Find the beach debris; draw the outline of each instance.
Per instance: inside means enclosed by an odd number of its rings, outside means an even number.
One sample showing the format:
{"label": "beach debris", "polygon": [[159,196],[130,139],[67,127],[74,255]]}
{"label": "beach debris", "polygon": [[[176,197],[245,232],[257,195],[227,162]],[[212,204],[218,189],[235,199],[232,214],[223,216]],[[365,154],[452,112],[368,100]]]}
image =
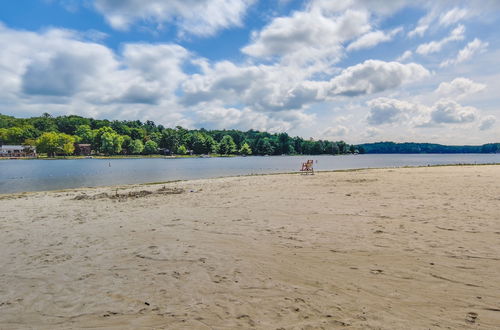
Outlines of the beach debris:
{"label": "beach debris", "polygon": [[474,312],[469,312],[468,314],[467,312],[466,318],[465,320],[470,323],[475,323],[477,318],[478,318],[478,314]]}
{"label": "beach debris", "polygon": [[131,198],[138,198],[145,197],[151,195],[159,195],[180,194],[185,193],[184,189],[178,188],[171,188],[164,186],[157,190],[153,191],[145,190],[135,191],[131,191],[123,193],[118,193],[117,189],[114,194],[101,193],[94,195],[89,195],[85,193],[81,193],[81,194],[74,197],[73,200],[87,200],[106,199],[110,199],[125,200]]}

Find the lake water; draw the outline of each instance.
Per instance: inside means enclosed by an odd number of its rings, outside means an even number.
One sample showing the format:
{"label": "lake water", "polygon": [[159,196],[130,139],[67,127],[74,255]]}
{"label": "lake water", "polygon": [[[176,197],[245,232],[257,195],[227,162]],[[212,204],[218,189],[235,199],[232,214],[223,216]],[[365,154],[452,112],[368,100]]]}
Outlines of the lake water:
{"label": "lake water", "polygon": [[308,159],[315,159],[315,170],[330,170],[387,167],[415,166],[443,164],[473,164],[500,163],[500,154],[369,154],[371,155],[313,156],[291,156],[212,158],[195,158],[173,159],[158,158],[144,159],[84,159],[62,160],[0,160],[0,193],[7,193],[48,190],[83,187],[89,187],[179,180],[241,175],[286,172],[298,171],[302,163]]}

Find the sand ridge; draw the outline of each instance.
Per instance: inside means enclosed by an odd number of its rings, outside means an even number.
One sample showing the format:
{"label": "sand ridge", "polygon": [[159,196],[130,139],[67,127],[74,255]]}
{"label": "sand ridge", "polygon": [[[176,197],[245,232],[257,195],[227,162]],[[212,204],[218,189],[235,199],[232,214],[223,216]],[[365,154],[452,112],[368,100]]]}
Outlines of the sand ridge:
{"label": "sand ridge", "polygon": [[[161,185],[139,185],[3,196],[0,203],[0,329],[64,329],[68,328],[163,329],[327,329],[338,328],[361,329],[496,329],[500,323],[500,166],[463,166],[369,170],[321,173],[311,176],[292,174],[240,177],[178,182]],[[162,188],[177,193],[158,193]],[[78,198],[83,195],[107,198]]]}

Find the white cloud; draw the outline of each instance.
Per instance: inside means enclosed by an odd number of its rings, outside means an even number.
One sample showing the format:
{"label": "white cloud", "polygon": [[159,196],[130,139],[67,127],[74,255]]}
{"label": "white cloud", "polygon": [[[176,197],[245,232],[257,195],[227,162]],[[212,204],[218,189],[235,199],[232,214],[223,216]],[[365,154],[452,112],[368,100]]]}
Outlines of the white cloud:
{"label": "white cloud", "polygon": [[496,119],[495,117],[490,115],[484,118],[483,119],[480,124],[479,129],[482,130],[482,131],[491,129],[495,124],[496,123]]}
{"label": "white cloud", "polygon": [[333,64],[339,60],[343,52],[342,43],[352,39],[370,30],[369,17],[368,12],[348,10],[338,16],[326,16],[320,11],[313,11],[295,12],[291,17],[278,17],[260,31],[254,33],[252,42],[242,49],[242,53],[258,58],[270,59],[274,57],[282,58],[285,63],[295,63],[301,65],[309,65],[313,62],[326,61]]}
{"label": "white cloud", "polygon": [[367,104],[369,106],[370,110],[367,120],[368,123],[375,126],[397,122],[406,121],[413,115],[418,114],[421,110],[421,106],[405,101],[383,97],[368,101]]}
{"label": "white cloud", "polygon": [[322,132],[321,136],[325,139],[333,140],[337,138],[346,136],[349,132],[350,130],[346,127],[342,125],[338,125],[334,127],[329,127]]}
{"label": "white cloud", "polygon": [[312,0],[310,6],[312,10],[320,10],[327,13],[335,13],[344,11],[348,9],[364,10],[368,10],[378,15],[390,15],[405,6],[408,2],[408,0],[393,0],[389,1],[385,0],[334,0],[336,1],[328,0]]}
{"label": "white cloud", "polygon": [[458,64],[468,60],[478,53],[485,51],[489,44],[488,42],[484,42],[477,38],[467,44],[462,50],[460,50],[456,57],[457,58],[448,59],[444,61],[440,64],[441,67],[445,67]]}
{"label": "white cloud", "polygon": [[440,84],[436,90],[436,93],[440,96],[446,98],[455,98],[460,99],[464,97],[481,91],[486,88],[486,84],[477,83],[471,80],[466,78],[460,77],[461,78],[456,78],[450,82],[444,82]]}
{"label": "white cloud", "polygon": [[394,124],[397,126],[418,127],[423,128],[433,127],[437,125],[446,125],[467,124],[476,121],[479,112],[476,108],[469,106],[464,106],[450,99],[442,99],[438,101],[431,106],[392,98],[380,97],[366,102],[370,109],[367,118],[368,125],[376,126]]}
{"label": "white cloud", "polygon": [[368,60],[364,62],[347,68],[329,82],[326,92],[331,95],[338,95],[353,96],[365,94],[371,94],[398,87],[405,83],[416,81],[431,75],[423,66],[414,63],[404,64],[396,62],[387,62],[375,60]]}
{"label": "white cloud", "polygon": [[386,33],[382,31],[373,31],[363,35],[359,38],[353,42],[347,47],[347,51],[350,51],[373,47],[383,42],[387,42],[392,40],[395,35],[402,31],[402,28],[396,28]]}
{"label": "white cloud", "polygon": [[439,23],[444,26],[448,26],[453,24],[461,20],[467,16],[468,12],[465,8],[453,8],[445,13],[441,14],[439,18]]}
{"label": "white cloud", "polygon": [[412,30],[408,33],[408,37],[413,38],[417,36],[421,37],[426,33],[429,28],[431,23],[435,20],[438,14],[438,10],[434,9],[432,10],[431,10],[424,16],[419,20],[417,26]]}
{"label": "white cloud", "polygon": [[304,79],[303,73],[277,65],[272,66],[260,65],[238,66],[226,60],[205,68],[204,73],[191,76],[182,86],[184,92],[182,103],[187,106],[192,106],[204,102],[219,100],[231,104],[242,104],[258,111],[282,111],[298,109],[316,100],[317,90],[302,83]]}
{"label": "white cloud", "polygon": [[[465,8],[458,8],[456,7],[449,10],[447,8],[447,3],[440,1],[431,1],[423,1],[419,4],[428,10],[427,14],[420,19],[416,27],[408,33],[408,37],[413,38],[417,36],[423,37],[428,30],[437,27],[446,27],[454,24],[472,16],[474,14]],[[484,8],[475,8],[476,13],[484,10],[490,6],[485,4]]]}
{"label": "white cloud", "polygon": [[397,62],[403,62],[407,60],[413,56],[413,52],[409,50],[406,50],[403,54],[396,59]]}
{"label": "white cloud", "polygon": [[450,100],[440,100],[433,106],[431,114],[431,118],[433,123],[440,124],[451,124],[468,123],[472,122],[476,120],[476,115],[477,109],[470,107],[463,106],[454,101]]}
{"label": "white cloud", "polygon": [[0,25],[0,42],[5,46],[0,57],[0,95],[2,103],[13,102],[18,107],[37,105],[41,107],[45,104],[65,104],[69,109],[73,104],[91,111],[99,107],[105,111],[111,109],[108,105],[114,104],[126,111],[127,104],[137,107],[138,104],[152,105],[171,102],[176,99],[174,92],[185,75],[180,67],[191,57],[188,51],[178,45],[166,44],[149,45],[145,44],[124,44],[122,53],[118,55],[104,45],[82,40],[82,35],[68,30],[52,29],[38,33],[13,30]]}
{"label": "white cloud", "polygon": [[244,16],[249,6],[253,4],[256,0],[150,0],[146,1],[142,0],[95,0],[95,8],[104,15],[106,19],[113,28],[123,30],[129,29],[130,25],[138,21],[157,24],[161,29],[162,24],[167,22],[177,25],[180,34],[192,34],[202,36],[207,36],[212,35],[222,29],[241,25]]}
{"label": "white cloud", "polygon": [[434,41],[427,43],[419,45],[416,52],[421,55],[426,55],[439,52],[445,45],[453,41],[457,41],[462,40],[466,37],[464,37],[465,27],[462,25],[460,25],[451,32],[449,36],[439,41]]}
{"label": "white cloud", "polygon": [[258,111],[281,111],[301,109],[313,103],[330,99],[336,96],[353,96],[376,93],[399,87],[404,84],[429,76],[429,72],[422,66],[414,63],[406,64],[369,60],[359,64],[345,69],[328,81],[319,81],[307,80],[305,76],[297,74],[296,70],[277,65],[273,66],[253,66],[239,67],[229,62],[223,62],[217,63],[202,74],[194,75],[183,84],[184,96],[182,100],[184,105],[191,106],[204,102],[220,100],[230,104],[240,103]]}

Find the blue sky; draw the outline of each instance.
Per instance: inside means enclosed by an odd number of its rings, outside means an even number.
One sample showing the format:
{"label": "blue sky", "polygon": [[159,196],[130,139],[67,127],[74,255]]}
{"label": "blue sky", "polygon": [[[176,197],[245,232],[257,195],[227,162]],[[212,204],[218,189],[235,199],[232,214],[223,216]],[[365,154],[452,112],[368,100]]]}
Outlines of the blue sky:
{"label": "blue sky", "polygon": [[99,118],[153,120],[166,126],[180,125],[191,128],[218,128],[257,129],[316,138],[324,138],[355,143],[386,140],[462,144],[476,144],[500,141],[500,129],[498,83],[500,76],[500,39],[500,2],[495,0],[455,1],[363,0],[277,0],[273,1],[253,0],[18,0],[0,2],[0,113],[24,117],[50,112],[55,115],[74,114]]}

